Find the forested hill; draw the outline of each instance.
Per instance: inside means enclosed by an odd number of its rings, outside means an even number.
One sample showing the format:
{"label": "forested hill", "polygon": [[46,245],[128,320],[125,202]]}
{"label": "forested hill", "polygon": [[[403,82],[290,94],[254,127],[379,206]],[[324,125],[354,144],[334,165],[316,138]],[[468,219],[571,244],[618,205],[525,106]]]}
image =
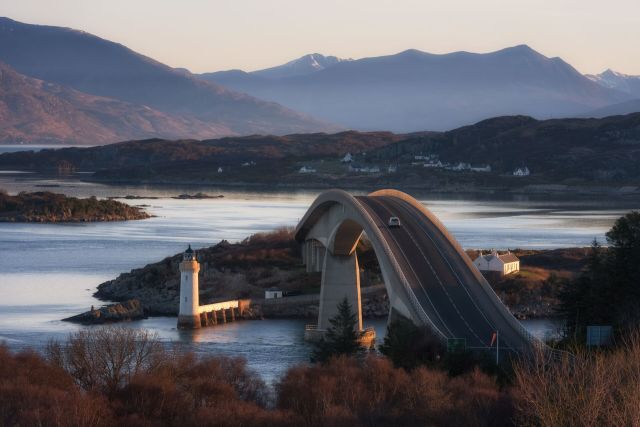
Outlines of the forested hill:
{"label": "forested hill", "polygon": [[[428,132],[405,134],[382,132],[365,133],[352,131],[333,134],[302,134],[283,136],[248,136],[199,141],[193,140],[154,140],[132,141],[106,146],[0,154],[0,169],[27,170],[95,171],[94,179],[106,181],[229,183],[339,186],[420,185],[426,188],[455,183],[468,183],[487,187],[512,186],[514,168],[527,167],[532,174],[513,185],[543,184],[640,186],[640,113],[597,119],[560,119],[540,121],[524,116],[508,116],[495,118],[446,132]],[[347,152],[353,155],[352,167],[339,161]],[[491,172],[472,172],[468,166],[489,167]],[[422,164],[436,160],[444,166],[426,167]],[[308,167],[311,173],[300,173],[301,167]],[[461,163],[468,165],[460,170],[453,167]]]}
{"label": "forested hill", "polygon": [[389,158],[397,151],[404,154],[434,153],[444,162],[466,162],[477,165],[485,164],[491,166],[493,172],[508,173],[519,167],[526,166],[536,175],[543,174],[550,178],[564,179],[571,178],[590,180],[638,180],[640,176],[640,112],[621,116],[613,116],[600,119],[557,119],[540,121],[526,116],[509,116],[493,118],[447,132],[420,136],[415,135],[407,137],[398,147],[388,147],[375,150],[370,156],[377,159]]}
{"label": "forested hill", "polygon": [[256,160],[309,157],[337,156],[343,153],[367,151],[401,140],[402,136],[386,132],[373,132],[367,133],[351,131],[334,134],[315,133],[311,134],[298,134],[283,136],[258,135],[243,137],[232,137],[202,141],[192,140],[172,140],[153,139],[123,142],[115,144],[85,148],[75,148],[49,149],[38,152],[31,151],[0,154],[0,168],[13,167],[24,169],[42,170],[58,168],[62,164],[71,166],[77,170],[88,170],[92,171],[117,167],[144,166],[162,163],[193,161],[231,162]]}

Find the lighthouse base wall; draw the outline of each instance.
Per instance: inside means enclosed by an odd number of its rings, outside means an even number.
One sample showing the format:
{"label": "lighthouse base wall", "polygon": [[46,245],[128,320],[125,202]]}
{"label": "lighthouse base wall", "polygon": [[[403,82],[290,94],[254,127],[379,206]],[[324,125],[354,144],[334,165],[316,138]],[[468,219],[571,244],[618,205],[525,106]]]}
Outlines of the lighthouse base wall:
{"label": "lighthouse base wall", "polygon": [[178,315],[178,322],[177,327],[180,329],[196,329],[201,327],[201,322],[200,315]]}

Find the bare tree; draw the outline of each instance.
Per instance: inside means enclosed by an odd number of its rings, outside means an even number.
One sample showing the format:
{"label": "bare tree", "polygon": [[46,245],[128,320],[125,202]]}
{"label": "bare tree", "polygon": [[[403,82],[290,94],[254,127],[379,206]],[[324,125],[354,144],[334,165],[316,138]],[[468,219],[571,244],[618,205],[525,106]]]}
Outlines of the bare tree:
{"label": "bare tree", "polygon": [[145,330],[134,329],[122,327],[102,327],[79,331],[70,335],[66,343],[52,342],[47,346],[46,355],[50,361],[66,370],[82,388],[89,390],[97,389],[108,393],[112,393],[129,383],[134,376],[140,373],[153,371],[165,361],[168,356],[156,334],[152,334]]}

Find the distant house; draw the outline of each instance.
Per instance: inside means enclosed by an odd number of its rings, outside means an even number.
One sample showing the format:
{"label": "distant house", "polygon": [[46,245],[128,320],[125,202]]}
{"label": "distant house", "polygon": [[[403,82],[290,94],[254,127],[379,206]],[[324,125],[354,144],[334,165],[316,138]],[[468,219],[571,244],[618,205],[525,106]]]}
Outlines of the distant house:
{"label": "distant house", "polygon": [[484,255],[480,253],[479,257],[474,260],[474,265],[481,271],[494,271],[499,273],[504,276],[519,271],[520,261],[514,254],[509,251],[504,254],[498,254],[498,252],[494,250],[490,254]]}
{"label": "distant house", "polygon": [[492,170],[490,165],[483,165],[479,166],[471,166],[471,171],[476,172],[491,172],[491,170]]}
{"label": "distant house", "polygon": [[341,160],[342,163],[351,163],[353,160],[353,155],[352,157],[351,153],[346,153],[346,154]]}
{"label": "distant house", "polygon": [[444,166],[444,164],[439,160],[436,161],[432,160],[428,162],[423,164],[423,167],[430,168],[443,168]]}
{"label": "distant house", "polygon": [[265,291],[265,299],[273,299],[282,298],[283,296],[283,291],[277,288],[270,288],[266,290]]}
{"label": "distant house", "polygon": [[299,169],[299,173],[316,173],[316,169],[310,167],[304,166],[303,166]]}
{"label": "distant house", "polygon": [[380,167],[376,166],[365,166],[353,164],[350,164],[349,169],[350,172],[371,173],[379,173],[381,172]]}
{"label": "distant house", "polygon": [[525,176],[529,176],[530,174],[530,173],[529,169],[525,166],[524,167],[520,167],[515,169],[513,173],[513,176],[520,176],[518,177]]}
{"label": "distant house", "polygon": [[471,165],[468,163],[460,162],[457,164],[448,166],[446,169],[454,171],[460,171],[469,170],[471,169]]}
{"label": "distant house", "polygon": [[222,167],[218,167],[217,171],[218,173],[222,173],[223,172],[223,168]]}

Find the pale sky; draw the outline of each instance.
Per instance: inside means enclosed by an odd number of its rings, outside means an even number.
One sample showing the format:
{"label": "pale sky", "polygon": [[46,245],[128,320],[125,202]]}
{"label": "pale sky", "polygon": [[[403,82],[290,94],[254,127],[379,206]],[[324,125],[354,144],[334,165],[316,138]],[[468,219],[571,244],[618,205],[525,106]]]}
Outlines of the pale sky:
{"label": "pale sky", "polygon": [[305,54],[314,52],[354,59],[395,53],[410,48],[436,53],[455,51],[487,52],[519,44],[527,44],[548,57],[560,56],[583,73],[597,73],[609,68],[629,74],[640,75],[640,0],[312,0],[7,0],[1,0],[0,14],[22,22],[70,27],[86,31],[124,45],[173,67],[185,67],[196,73],[236,68],[249,71],[280,64]]}

